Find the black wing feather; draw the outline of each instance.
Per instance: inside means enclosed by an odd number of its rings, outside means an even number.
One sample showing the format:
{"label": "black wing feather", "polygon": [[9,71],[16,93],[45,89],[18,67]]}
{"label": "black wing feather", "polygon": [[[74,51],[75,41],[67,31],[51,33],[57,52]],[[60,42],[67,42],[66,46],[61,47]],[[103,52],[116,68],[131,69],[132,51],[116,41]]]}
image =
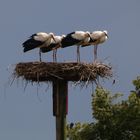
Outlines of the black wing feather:
{"label": "black wing feather", "polygon": [[94,40],[90,38],[90,41],[86,44],[81,46],[81,47],[85,47],[90,45],[90,43],[92,43],[98,41],[94,39]]}
{"label": "black wing feather", "polygon": [[81,41],[77,39],[74,39],[72,36],[72,34],[76,33],[75,32],[71,32],[73,33],[67,34],[67,36],[63,38],[61,42],[62,46],[62,48],[65,48],[66,47],[75,45]]}
{"label": "black wing feather", "polygon": [[52,43],[52,45],[51,43],[48,47],[44,47],[40,48],[41,52],[44,53],[54,50],[52,49],[55,48],[57,44]]}
{"label": "black wing feather", "polygon": [[35,36],[37,35],[35,34],[33,34],[29,39],[25,41],[22,45],[24,49],[23,51],[26,52],[28,51],[36,48],[43,44],[45,42],[35,40],[34,37]]}

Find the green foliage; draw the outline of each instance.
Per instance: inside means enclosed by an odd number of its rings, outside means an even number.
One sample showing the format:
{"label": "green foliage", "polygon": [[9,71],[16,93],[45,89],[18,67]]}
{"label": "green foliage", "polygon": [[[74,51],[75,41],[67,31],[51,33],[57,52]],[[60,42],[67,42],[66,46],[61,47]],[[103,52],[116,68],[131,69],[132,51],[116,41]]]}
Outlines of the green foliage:
{"label": "green foliage", "polygon": [[96,124],[97,133],[101,140],[123,140],[127,139],[126,140],[130,139],[131,140],[140,138],[139,132],[140,132],[139,126],[140,122],[140,99],[138,98],[137,98],[136,94],[132,93],[126,101],[122,101],[119,103],[114,103],[113,100],[119,96],[121,95],[119,94],[115,94],[113,97],[110,92],[103,89],[96,89],[95,94],[93,97],[92,101],[93,115],[98,122]]}
{"label": "green foliage", "polygon": [[140,76],[139,76],[134,80],[132,81],[133,85],[134,85],[136,90],[140,89]]}
{"label": "green foliage", "polygon": [[[127,100],[122,101],[117,98],[123,95],[118,93],[113,95],[112,96],[111,92],[102,88],[97,88],[92,96],[92,110],[93,110],[92,114],[94,122],[90,124],[86,124],[76,123],[73,128],[70,128],[68,124],[67,128],[67,132],[69,139],[70,140],[139,140],[140,138],[140,99],[137,95],[136,92],[132,92],[129,96]],[[133,81],[133,83],[136,88],[136,90],[140,88],[140,78],[137,79]]]}
{"label": "green foliage", "polygon": [[83,140],[81,135],[81,131],[85,131],[85,134],[83,133],[85,135],[87,131],[89,135],[89,132],[90,128],[89,130],[90,125],[85,123],[86,124],[81,124],[79,121],[78,124],[77,122],[73,128],[70,128],[69,124],[67,127],[67,138],[68,136],[70,140]]}

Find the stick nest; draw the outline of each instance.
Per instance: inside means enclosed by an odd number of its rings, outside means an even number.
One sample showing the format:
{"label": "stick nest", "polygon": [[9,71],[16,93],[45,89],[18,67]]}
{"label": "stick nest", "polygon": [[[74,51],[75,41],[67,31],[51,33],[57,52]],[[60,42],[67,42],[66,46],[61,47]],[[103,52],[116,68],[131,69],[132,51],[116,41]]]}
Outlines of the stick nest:
{"label": "stick nest", "polygon": [[107,78],[112,77],[112,67],[103,63],[99,62],[93,63],[72,63],[74,62],[65,63],[43,62],[26,62],[22,63],[18,63],[15,68],[14,70],[14,74],[17,78],[21,77],[26,80],[33,82],[52,81],[59,79],[61,80],[70,81],[94,81],[98,78],[96,77]]}

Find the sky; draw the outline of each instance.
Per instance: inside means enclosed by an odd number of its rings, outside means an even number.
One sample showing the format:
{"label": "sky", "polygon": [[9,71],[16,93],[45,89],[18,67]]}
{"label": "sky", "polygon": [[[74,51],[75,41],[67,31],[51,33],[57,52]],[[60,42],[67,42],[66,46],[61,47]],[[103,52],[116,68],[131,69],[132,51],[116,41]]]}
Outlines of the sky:
{"label": "sky", "polygon": [[[31,0],[0,0],[0,39],[1,43],[0,60],[0,132],[0,139],[5,140],[37,140],[39,139],[44,140],[48,139],[55,140],[55,119],[52,114],[52,93],[51,84],[44,83],[40,85],[34,84],[28,84],[25,90],[25,82],[20,79],[15,81],[10,87],[9,81],[12,81],[12,75],[15,65],[20,62],[38,61],[38,50],[36,49],[26,53],[23,53],[22,43],[31,35],[37,32],[43,31],[44,32],[52,32],[57,35],[66,34],[78,30],[88,31],[103,30],[108,30],[109,39],[98,48],[98,58],[103,61],[112,65],[116,84],[112,86],[112,80],[105,80],[102,82],[103,86],[114,93],[117,92],[122,92],[127,97],[132,89],[133,90],[132,80],[136,78],[140,73],[140,54],[139,56],[140,49],[139,45],[140,29],[140,0],[119,0],[115,1],[109,0],[82,0],[69,0],[71,1],[61,0],[57,1],[53,0],[41,0],[37,1]],[[94,88],[95,90],[95,85],[81,89],[70,83],[69,86],[69,111],[67,117],[67,122],[92,122],[91,105],[91,95]],[[76,47],[70,47],[68,48],[59,50],[57,55],[59,62],[70,61],[76,61]],[[85,62],[92,62],[93,58],[93,47],[81,48],[81,60]],[[43,55],[43,61],[52,61],[52,52]]]}

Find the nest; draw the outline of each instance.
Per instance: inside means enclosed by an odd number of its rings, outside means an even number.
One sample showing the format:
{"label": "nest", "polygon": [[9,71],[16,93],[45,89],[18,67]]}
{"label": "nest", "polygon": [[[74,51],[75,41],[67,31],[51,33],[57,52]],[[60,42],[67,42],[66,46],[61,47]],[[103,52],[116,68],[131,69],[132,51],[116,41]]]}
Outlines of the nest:
{"label": "nest", "polygon": [[99,77],[103,78],[107,78],[112,77],[112,67],[103,63],[99,62],[93,63],[76,63],[72,62],[64,63],[44,62],[27,62],[25,63],[18,63],[15,68],[14,73],[14,74],[17,78],[21,77],[26,80],[33,82],[42,82],[58,80],[73,81],[94,81]]}

